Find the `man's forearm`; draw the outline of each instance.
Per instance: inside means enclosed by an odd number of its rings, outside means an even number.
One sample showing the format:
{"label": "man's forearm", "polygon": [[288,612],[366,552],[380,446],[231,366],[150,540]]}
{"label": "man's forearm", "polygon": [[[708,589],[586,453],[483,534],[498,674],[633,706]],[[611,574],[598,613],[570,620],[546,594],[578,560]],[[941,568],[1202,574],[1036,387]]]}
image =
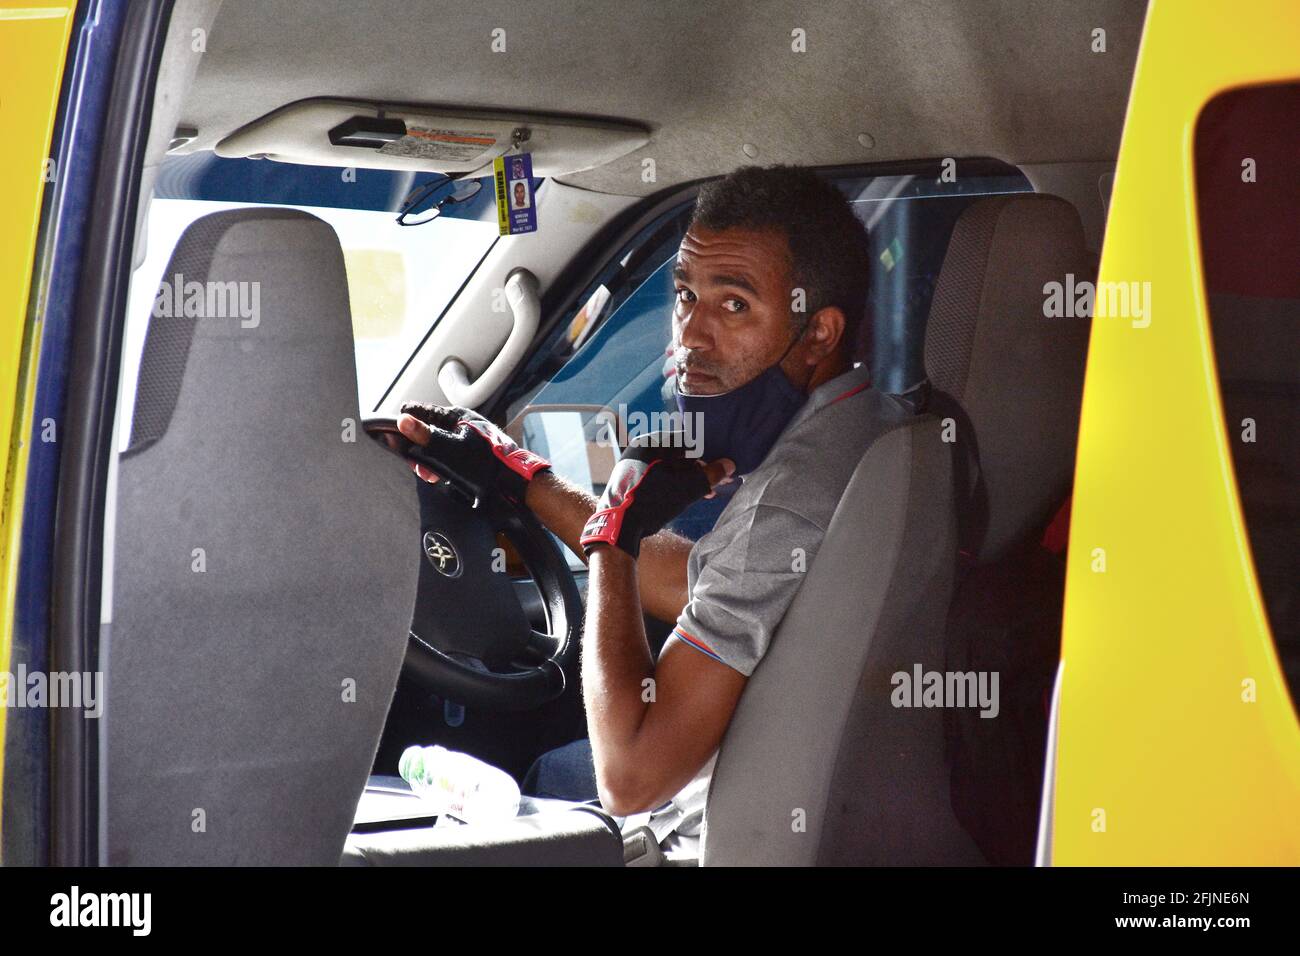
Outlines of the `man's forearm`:
{"label": "man's forearm", "polygon": [[589,732],[602,800],[612,812],[630,812],[645,787],[636,777],[645,770],[644,762],[634,758],[636,738],[647,709],[646,681],[653,678],[655,665],[646,640],[637,593],[638,562],[619,548],[602,545],[591,554],[591,576],[581,658],[583,690]]}
{"label": "man's forearm", "polygon": [[[662,531],[642,541],[638,576],[640,601],[646,612],[665,622],[676,621],[687,601],[686,566],[692,542],[669,531]],[[526,495],[526,504],[539,520],[579,556],[584,553],[579,541],[583,527],[596,509],[597,497],[549,470],[537,474],[529,484]]]}
{"label": "man's forearm", "polygon": [[583,553],[579,539],[583,527],[594,511],[598,500],[595,496],[549,470],[537,473],[528,486],[525,501],[527,506],[539,520],[580,557]]}

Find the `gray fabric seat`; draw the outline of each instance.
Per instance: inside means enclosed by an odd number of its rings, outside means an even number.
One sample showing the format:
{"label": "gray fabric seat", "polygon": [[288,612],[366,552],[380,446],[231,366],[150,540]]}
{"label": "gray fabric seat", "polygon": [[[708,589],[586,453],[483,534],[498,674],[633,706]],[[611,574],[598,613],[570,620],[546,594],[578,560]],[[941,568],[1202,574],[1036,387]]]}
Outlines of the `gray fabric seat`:
{"label": "gray fabric seat", "polygon": [[208,215],[185,230],[165,274],[165,282],[252,283],[259,309],[255,319],[215,314],[151,318],[142,360],[129,448],[119,458],[111,622],[103,637],[108,704],[101,729],[102,861],[112,865],[337,864],[372,763],[405,652],[416,590],[420,516],[410,471],[361,432],[348,291],[341,249],[332,228],[314,216],[290,210],[246,209]]}
{"label": "gray fabric seat", "polygon": [[957,224],[949,255],[956,273],[978,279],[944,284],[935,298],[925,345],[936,414],[952,416],[956,429],[960,573],[947,624],[947,671],[999,674],[999,714],[988,720],[969,710],[946,711],[953,811],[990,863],[1029,866],[1034,856],[1048,727],[1048,703],[1059,660],[1065,560],[1042,545],[1044,527],[1068,497],[1072,476],[1089,327],[1087,317],[1044,316],[1045,285],[1073,275],[1075,285],[1095,279],[1095,261],[1086,251],[1077,213],[1066,202],[1052,197],[1005,197],[979,203]]}
{"label": "gray fabric seat", "polygon": [[981,200],[966,209],[955,226],[936,289],[926,330],[925,365],[933,391],[930,407],[936,414],[955,416],[959,469],[967,485],[958,492],[961,545],[976,562],[991,562],[1006,554],[1030,529],[1050,518],[1071,484],[1089,329],[1088,317],[1049,317],[1044,314],[1047,282],[1091,281],[1096,277],[1077,211],[1061,198],[1043,195],[1012,195]]}
{"label": "gray fabric seat", "polygon": [[980,200],[964,211],[955,228],[938,282],[927,330],[926,364],[935,388],[950,401],[884,435],[863,456],[834,515],[815,563],[743,694],[720,749],[709,792],[701,860],[704,865],[979,864],[986,859],[953,814],[943,708],[894,706],[895,675],[945,669],[945,618],[952,598],[960,512],[962,532],[977,528],[973,548],[992,560],[1047,516],[1069,483],[1087,332],[1087,321],[1044,318],[1044,283],[1089,275],[1078,213],[1060,198],[1028,195]]}

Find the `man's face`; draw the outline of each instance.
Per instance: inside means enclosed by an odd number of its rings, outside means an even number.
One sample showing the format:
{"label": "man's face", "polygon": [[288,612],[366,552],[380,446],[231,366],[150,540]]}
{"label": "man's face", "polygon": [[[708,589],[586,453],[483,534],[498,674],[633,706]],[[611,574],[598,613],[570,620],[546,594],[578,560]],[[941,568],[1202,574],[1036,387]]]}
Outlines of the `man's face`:
{"label": "man's face", "polygon": [[673,357],[682,394],[709,395],[729,391],[750,381],[778,359],[793,339],[791,304],[792,296],[788,242],[780,231],[735,228],[715,231],[692,227],[681,242],[674,272],[676,295],[672,326]]}
{"label": "man's face", "polygon": [[525,188],[521,182],[514,187],[515,199],[515,204],[520,205],[525,201]]}

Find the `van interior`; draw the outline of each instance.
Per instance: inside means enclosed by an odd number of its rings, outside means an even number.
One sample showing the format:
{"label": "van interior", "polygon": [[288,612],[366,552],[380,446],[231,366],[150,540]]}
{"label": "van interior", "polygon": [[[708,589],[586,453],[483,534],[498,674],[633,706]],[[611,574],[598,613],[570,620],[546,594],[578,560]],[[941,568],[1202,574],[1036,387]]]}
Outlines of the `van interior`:
{"label": "van interior", "polygon": [[[403,0],[300,5],[283,0],[176,0],[160,65],[141,192],[106,517],[103,630],[109,696],[101,739],[101,863],[645,865],[1032,864],[1038,832],[1049,700],[1058,658],[1071,478],[1088,336],[1086,316],[1046,317],[1045,285],[1094,280],[1145,5],[1131,0],[1080,0],[1027,13],[1018,0],[790,4],[769,0],[439,5]],[[478,508],[411,473],[364,429],[412,400],[473,407],[599,495],[615,457],[592,451],[601,430],[662,411],[674,259],[700,185],[745,164],[811,166],[841,189],[872,238],[870,326],[855,351],[878,387],[908,399],[916,420],[877,441],[859,463],[807,578],[743,696],[718,755],[699,853],[667,856],[646,833],[630,837],[598,806],[527,799],[519,817],[492,824],[441,826],[396,774],[407,746],[438,743],[522,776],[541,753],[586,735],[577,653],[586,587],[585,565],[526,512]],[[1001,716],[890,706],[890,674],[914,668],[1002,673]],[[536,232],[499,234],[492,161],[528,153]],[[225,285],[242,322],[184,316],[186,282]],[[412,227],[395,221],[405,198],[447,182],[459,191],[437,216]],[[721,510],[703,500],[673,526],[698,539]],[[177,808],[197,806],[218,822],[200,843]],[[645,620],[656,653],[674,623]]]}

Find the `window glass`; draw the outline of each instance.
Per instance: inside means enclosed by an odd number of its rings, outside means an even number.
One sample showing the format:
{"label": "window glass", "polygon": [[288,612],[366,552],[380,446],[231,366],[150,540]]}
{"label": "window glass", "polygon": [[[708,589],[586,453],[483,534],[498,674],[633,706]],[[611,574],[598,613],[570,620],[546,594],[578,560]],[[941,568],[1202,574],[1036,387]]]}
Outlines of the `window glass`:
{"label": "window glass", "polygon": [[1196,191],[1205,288],[1227,439],[1258,582],[1294,702],[1300,698],[1300,571],[1296,564],[1300,543],[1300,370],[1295,350],[1300,337],[1300,126],[1300,83],[1238,89],[1217,96],[1204,108],[1195,133]]}
{"label": "window glass", "polygon": [[151,305],[174,247],[189,223],[211,212],[257,204],[301,209],[330,223],[340,240],[348,279],[355,343],[360,407],[363,413],[374,409],[406,363],[498,237],[490,176],[482,180],[484,188],[470,201],[444,206],[442,216],[413,228],[398,225],[394,218],[404,198],[415,188],[441,175],[294,165],[269,160],[223,159],[208,152],[169,159],[161,168],[148,216],[146,260],[133,276],[124,361],[128,397],[132,394]]}

